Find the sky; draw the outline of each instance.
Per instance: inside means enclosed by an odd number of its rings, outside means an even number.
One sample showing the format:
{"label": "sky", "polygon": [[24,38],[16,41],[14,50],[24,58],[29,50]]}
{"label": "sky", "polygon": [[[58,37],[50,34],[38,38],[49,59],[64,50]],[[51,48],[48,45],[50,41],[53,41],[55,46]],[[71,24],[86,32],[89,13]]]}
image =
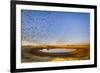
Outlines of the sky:
{"label": "sky", "polygon": [[74,44],[85,43],[89,43],[90,39],[90,15],[89,13],[75,12],[65,12],[47,11],[31,10],[21,10],[21,32],[22,44]]}

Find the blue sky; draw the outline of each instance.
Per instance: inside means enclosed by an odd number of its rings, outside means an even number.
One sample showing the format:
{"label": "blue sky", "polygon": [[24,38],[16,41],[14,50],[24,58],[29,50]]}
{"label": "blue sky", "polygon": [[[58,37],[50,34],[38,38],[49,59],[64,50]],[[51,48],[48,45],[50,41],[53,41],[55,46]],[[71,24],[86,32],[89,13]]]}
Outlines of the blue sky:
{"label": "blue sky", "polygon": [[44,11],[28,10],[21,10],[21,27],[22,41],[26,43],[44,44],[59,44],[74,43],[72,44],[81,43],[89,43],[90,39],[89,41],[90,33],[90,15],[89,13],[69,12],[64,12]]}

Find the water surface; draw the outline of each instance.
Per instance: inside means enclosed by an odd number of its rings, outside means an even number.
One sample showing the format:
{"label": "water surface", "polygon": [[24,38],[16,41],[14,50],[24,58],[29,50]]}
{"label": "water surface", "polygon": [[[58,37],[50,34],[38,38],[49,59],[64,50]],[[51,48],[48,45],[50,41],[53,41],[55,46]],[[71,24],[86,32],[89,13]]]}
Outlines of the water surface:
{"label": "water surface", "polygon": [[72,52],[77,50],[75,49],[61,49],[55,48],[57,49],[51,49],[47,50],[49,49],[44,49],[40,50],[41,52],[52,53],[67,53]]}

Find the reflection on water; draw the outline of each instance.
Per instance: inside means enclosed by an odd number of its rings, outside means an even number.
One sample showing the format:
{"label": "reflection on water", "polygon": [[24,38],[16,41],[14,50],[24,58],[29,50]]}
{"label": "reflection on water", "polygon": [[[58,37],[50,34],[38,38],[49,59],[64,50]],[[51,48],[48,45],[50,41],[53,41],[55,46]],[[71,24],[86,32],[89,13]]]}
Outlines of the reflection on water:
{"label": "reflection on water", "polygon": [[57,48],[55,49],[51,49],[47,50],[49,49],[44,49],[40,50],[41,52],[52,53],[64,53],[76,51],[76,49],[62,49],[58,48],[60,49]]}

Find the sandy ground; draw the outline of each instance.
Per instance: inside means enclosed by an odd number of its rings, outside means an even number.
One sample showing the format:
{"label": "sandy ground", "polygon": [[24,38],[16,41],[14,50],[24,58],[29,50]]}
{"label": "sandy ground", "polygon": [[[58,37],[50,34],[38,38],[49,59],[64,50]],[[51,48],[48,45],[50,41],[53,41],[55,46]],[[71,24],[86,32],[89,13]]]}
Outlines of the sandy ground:
{"label": "sandy ground", "polygon": [[21,51],[21,61],[22,63],[29,62],[51,62],[64,61],[77,60],[89,60],[90,58],[90,53],[89,48],[85,48],[87,49],[85,51],[79,50],[78,52],[74,52],[74,54],[72,53],[74,55],[76,56],[68,56],[70,57],[66,56],[62,57],[64,56],[56,56],[58,57],[54,56],[56,57],[50,56],[45,56],[37,55],[31,52],[35,49],[30,48],[24,49],[26,48],[22,48]]}

